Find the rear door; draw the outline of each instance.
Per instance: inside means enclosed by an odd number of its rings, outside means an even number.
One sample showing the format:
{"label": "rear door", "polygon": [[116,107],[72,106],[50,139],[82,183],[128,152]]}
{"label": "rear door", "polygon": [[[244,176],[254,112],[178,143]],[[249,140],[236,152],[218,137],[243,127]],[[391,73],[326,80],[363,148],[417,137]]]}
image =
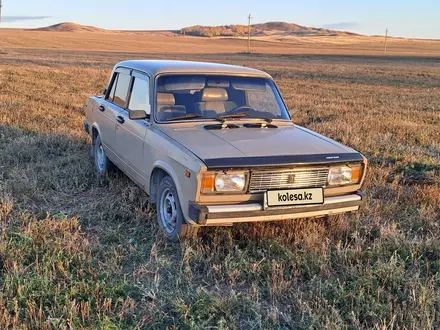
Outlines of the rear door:
{"label": "rear door", "polygon": [[118,122],[118,117],[123,108],[126,106],[131,78],[130,74],[130,70],[121,68],[115,70],[111,83],[104,100],[102,102],[98,110],[101,115],[99,121],[100,136],[105,148],[110,152],[110,156],[116,152],[116,143],[115,136],[116,126]]}
{"label": "rear door", "polygon": [[149,116],[151,111],[150,98],[150,89],[149,87],[150,81],[148,76],[133,70],[127,107],[120,112],[120,119],[116,127],[116,152],[129,167],[129,170],[134,178],[143,185],[148,181],[149,176],[148,167],[143,164],[143,147],[147,130],[149,129],[150,124],[148,119],[130,120],[129,115],[130,111],[137,110],[144,110]]}

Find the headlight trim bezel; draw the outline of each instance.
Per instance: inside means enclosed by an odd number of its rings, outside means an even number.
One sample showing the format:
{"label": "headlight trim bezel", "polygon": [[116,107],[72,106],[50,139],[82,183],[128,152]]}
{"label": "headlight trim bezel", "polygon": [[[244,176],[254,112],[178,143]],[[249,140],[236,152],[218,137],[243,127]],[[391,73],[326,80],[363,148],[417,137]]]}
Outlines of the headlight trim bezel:
{"label": "headlight trim bezel", "polygon": [[[330,188],[345,187],[356,185],[360,185],[362,182],[364,175],[365,168],[365,164],[363,163],[349,163],[345,164],[333,165],[329,167],[329,171],[327,179],[327,183],[326,187]],[[331,184],[330,181],[330,177],[332,169],[345,168],[343,167],[347,167],[351,169],[351,178],[350,182],[345,183],[341,183]],[[357,181],[353,181],[353,168],[359,168],[360,173],[359,178]]]}
{"label": "headlight trim bezel", "polygon": [[[203,174],[200,192],[203,195],[242,195],[247,193],[249,188],[250,174],[250,170],[233,170],[229,171],[225,170],[220,170],[218,171],[208,171]],[[217,175],[244,175],[245,181],[244,189],[240,191],[217,191],[215,185],[216,187],[216,179]],[[208,190],[204,189],[203,185],[203,181],[205,176],[209,176],[214,175],[214,183],[213,190]]]}

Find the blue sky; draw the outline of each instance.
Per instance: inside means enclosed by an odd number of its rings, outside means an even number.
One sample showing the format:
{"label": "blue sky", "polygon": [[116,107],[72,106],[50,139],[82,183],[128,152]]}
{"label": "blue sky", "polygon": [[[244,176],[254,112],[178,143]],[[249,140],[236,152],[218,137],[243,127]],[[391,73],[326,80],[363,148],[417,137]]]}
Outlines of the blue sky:
{"label": "blue sky", "polygon": [[440,38],[440,0],[354,0],[350,1],[336,0],[284,0],[227,0],[213,1],[187,0],[183,2],[176,0],[73,0],[3,0],[3,27],[23,27],[30,28],[44,26],[66,21],[112,29],[179,29],[186,26],[199,24],[204,25],[247,24],[246,16],[251,12],[255,23],[261,23],[269,21],[284,21],[309,26],[347,30],[365,34],[382,34],[388,26],[391,35],[422,38]]}

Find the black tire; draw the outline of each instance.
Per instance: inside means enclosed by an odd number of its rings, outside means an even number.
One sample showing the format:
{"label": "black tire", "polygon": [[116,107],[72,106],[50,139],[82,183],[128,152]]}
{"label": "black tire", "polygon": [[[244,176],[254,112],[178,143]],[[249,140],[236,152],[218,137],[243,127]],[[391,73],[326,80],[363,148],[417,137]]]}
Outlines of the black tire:
{"label": "black tire", "polygon": [[99,135],[95,138],[92,152],[93,150],[93,155],[95,168],[99,176],[103,176],[113,171],[114,170],[114,166],[113,164],[108,158],[103,147],[101,139]]}
{"label": "black tire", "polygon": [[173,242],[177,242],[184,238],[192,238],[196,237],[198,230],[197,226],[186,224],[181,208],[180,202],[177,193],[173,180],[168,176],[164,176],[160,181],[157,193],[156,212],[157,210],[157,219],[160,229],[167,239]]}

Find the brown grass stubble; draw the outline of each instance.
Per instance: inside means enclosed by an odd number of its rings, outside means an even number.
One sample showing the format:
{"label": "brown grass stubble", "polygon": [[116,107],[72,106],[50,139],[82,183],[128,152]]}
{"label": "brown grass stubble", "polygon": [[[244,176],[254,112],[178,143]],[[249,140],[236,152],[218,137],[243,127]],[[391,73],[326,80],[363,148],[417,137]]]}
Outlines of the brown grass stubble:
{"label": "brown grass stubble", "polygon": [[367,204],[361,212],[345,217],[346,222],[335,224],[314,220],[239,225],[232,228],[207,229],[193,242],[171,245],[158,235],[153,211],[146,195],[122,174],[103,179],[96,178],[89,155],[89,141],[82,129],[84,99],[103,88],[112,64],[121,58],[109,54],[99,68],[86,63],[94,60],[77,54],[62,55],[67,62],[82,58],[77,66],[63,64],[58,53],[47,53],[43,59],[20,55],[36,63],[23,65],[7,59],[0,63],[0,154],[1,178],[0,309],[0,327],[43,328],[107,328],[111,327],[194,328],[213,326],[232,329],[251,328],[390,328],[427,329],[439,326],[439,195],[439,111],[424,110],[428,105],[438,110],[440,67],[423,61],[410,63],[332,59],[259,56],[253,59],[243,56],[200,56],[194,57],[249,65],[269,71],[278,83],[290,109],[297,109],[295,121],[356,148],[368,156],[371,164],[365,186]]}
{"label": "brown grass stubble", "polygon": [[[2,28],[0,32],[0,49],[47,49],[93,51],[121,52],[130,51],[141,53],[169,53],[173,54],[184,53],[192,54],[197,53],[235,53],[247,51],[247,40],[235,38],[210,38],[185,36],[168,31],[132,32],[83,32],[79,33],[69,32],[38,31]],[[382,37],[357,36],[315,36],[293,37],[276,35],[272,36],[252,38],[252,52],[256,53],[277,54],[334,54],[383,55],[384,46]],[[440,56],[440,41],[436,40],[389,38],[387,51],[387,55],[432,56]]]}

